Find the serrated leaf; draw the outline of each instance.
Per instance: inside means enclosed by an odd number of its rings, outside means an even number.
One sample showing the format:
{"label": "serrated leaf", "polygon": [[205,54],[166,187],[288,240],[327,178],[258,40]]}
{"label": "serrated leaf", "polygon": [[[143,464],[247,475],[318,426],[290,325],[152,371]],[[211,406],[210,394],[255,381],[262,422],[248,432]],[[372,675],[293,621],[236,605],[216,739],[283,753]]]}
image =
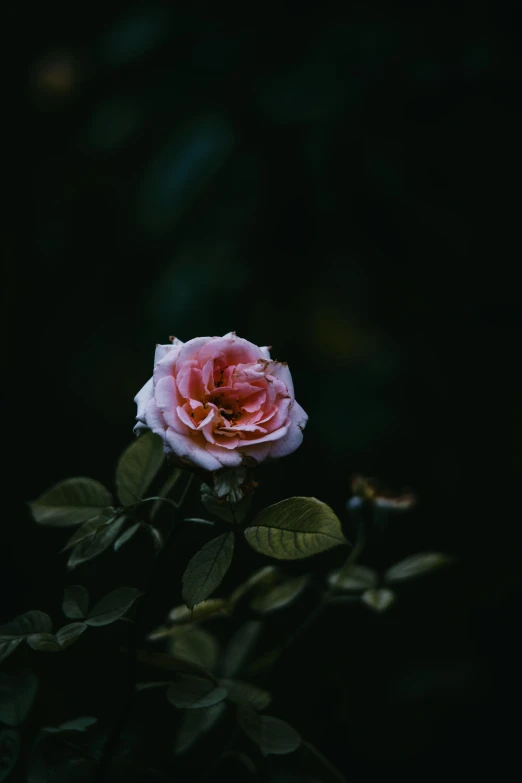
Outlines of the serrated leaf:
{"label": "serrated leaf", "polygon": [[33,517],[38,524],[53,526],[68,526],[77,525],[96,517],[113,504],[112,494],[99,482],[93,479],[84,477],[69,478],[57,484],[43,494],[35,501],[29,504]]}
{"label": "serrated leaf", "polygon": [[369,589],[377,585],[379,577],[377,571],[362,565],[353,565],[346,569],[342,568],[331,572],[328,576],[327,580],[330,587],[336,590],[343,591],[359,591]]}
{"label": "serrated leaf", "polygon": [[272,700],[271,693],[250,683],[225,678],[219,680],[220,685],[226,688],[228,694],[227,698],[238,705],[246,706],[250,706],[257,710],[262,710],[266,708]]}
{"label": "serrated leaf", "polygon": [[83,716],[65,722],[55,727],[45,727],[41,730],[47,733],[58,733],[66,731],[70,731],[83,732],[89,727],[97,723],[97,718],[90,716]]}
{"label": "serrated leaf", "polygon": [[226,708],[226,703],[222,701],[208,707],[195,710],[187,710],[184,715],[179,725],[174,744],[174,754],[179,755],[189,750],[201,736],[209,731],[222,715]]}
{"label": "serrated leaf", "polygon": [[30,711],[34,701],[38,687],[38,681],[35,675],[31,672],[23,672],[11,674],[0,672],[0,721],[12,727],[16,727],[22,724]]}
{"label": "serrated leaf", "polygon": [[425,552],[412,555],[400,561],[391,567],[385,572],[384,577],[385,582],[390,583],[398,582],[431,572],[447,565],[453,562],[453,558],[443,553],[435,552]]}
{"label": "serrated leaf", "polygon": [[323,783],[346,783],[346,779],[336,767],[313,745],[305,740],[301,740],[299,751],[299,756],[302,761],[303,767],[306,773],[314,776]]}
{"label": "serrated leaf", "polygon": [[232,561],[235,539],[233,532],[228,532],[209,541],[191,558],[183,575],[183,586],[182,597],[190,609],[204,600],[219,586]]}
{"label": "serrated leaf", "polygon": [[[182,469],[173,469],[172,472],[161,487],[157,494],[157,497],[162,498],[166,498],[177,483],[182,474]],[[150,519],[153,520],[163,504],[162,500],[157,500],[152,506],[150,515]]]}
{"label": "serrated leaf", "polygon": [[87,625],[97,627],[107,625],[121,618],[128,610],[137,598],[142,594],[138,589],[130,587],[121,587],[111,592],[99,601],[90,612],[85,621]]}
{"label": "serrated leaf", "polygon": [[262,593],[254,597],[250,605],[253,610],[263,613],[274,611],[288,606],[294,602],[304,590],[309,581],[309,575],[303,575],[292,579],[289,579],[274,587],[266,593]]}
{"label": "serrated leaf", "polygon": [[89,594],[86,588],[81,585],[70,585],[65,588],[64,597],[62,603],[62,610],[65,616],[71,619],[81,619],[85,617],[88,611],[89,601]]}
{"label": "serrated leaf", "polygon": [[75,642],[80,635],[88,628],[85,622],[75,622],[67,625],[61,628],[56,634],[56,640],[63,650]]}
{"label": "serrated leaf", "polygon": [[118,462],[116,473],[116,485],[119,499],[124,506],[132,505],[142,498],[158,472],[164,460],[164,448],[161,436],[148,432],[135,439],[123,453]]}
{"label": "serrated leaf", "polygon": [[299,747],[301,740],[299,733],[283,720],[269,716],[258,714],[252,707],[240,706],[237,713],[238,721],[244,732],[257,744],[264,755],[273,754],[281,755],[293,752]]}
{"label": "serrated leaf", "polygon": [[245,623],[237,629],[230,639],[224,655],[221,671],[224,677],[232,677],[238,673],[251,653],[256,643],[262,628],[262,623],[256,620],[252,620]]}
{"label": "serrated leaf", "polygon": [[116,540],[113,545],[114,551],[118,551],[122,545],[123,545],[131,539],[141,526],[141,523],[137,522],[132,525],[125,530]]}
{"label": "serrated leaf", "polygon": [[18,731],[12,728],[2,728],[0,731],[0,781],[4,781],[9,775],[17,763],[20,749],[20,735]]}
{"label": "serrated leaf", "polygon": [[266,508],[256,516],[251,525],[244,530],[246,540],[258,552],[279,559],[298,559],[310,556],[347,542],[343,535],[339,519],[328,505],[312,497],[293,497]]}
{"label": "serrated leaf", "polygon": [[179,708],[196,708],[207,707],[217,703],[226,698],[227,694],[227,690],[222,686],[217,685],[208,679],[190,675],[185,675],[177,682],[172,684],[168,689],[166,694],[169,701],[175,706]]}
{"label": "serrated leaf", "polygon": [[14,651],[22,641],[23,639],[21,638],[3,642],[0,642],[0,662],[6,659],[9,655],[13,653]]}
{"label": "serrated leaf", "polygon": [[219,646],[215,637],[209,632],[203,628],[192,626],[178,636],[173,638],[168,651],[173,655],[181,659],[190,661],[199,665],[206,669],[213,670],[216,664],[219,652]]}
{"label": "serrated leaf", "polygon": [[45,633],[50,633],[52,629],[52,622],[50,616],[38,610],[32,610],[15,618],[8,623],[0,627],[0,641],[2,642],[26,638],[32,634]]}
{"label": "serrated leaf", "polygon": [[117,536],[124,522],[124,517],[119,516],[102,525],[96,526],[94,530],[83,538],[73,549],[67,563],[68,568],[72,569],[78,565],[100,555],[109,548]]}
{"label": "serrated leaf", "polygon": [[36,633],[38,634],[33,634],[27,637],[27,643],[34,650],[46,652],[55,652],[60,651],[61,648],[54,635],[50,633]]}
{"label": "serrated leaf", "polygon": [[225,501],[221,498],[206,484],[202,484],[201,489],[201,499],[203,504],[208,511],[215,516],[227,522],[235,524],[241,523],[244,519],[250,506],[252,498],[251,494],[246,495],[243,499],[236,503],[232,503]]}
{"label": "serrated leaf", "polygon": [[384,611],[390,607],[395,601],[395,594],[390,590],[383,588],[379,589],[374,588],[367,590],[362,594],[361,599],[364,603],[374,610],[380,612]]}

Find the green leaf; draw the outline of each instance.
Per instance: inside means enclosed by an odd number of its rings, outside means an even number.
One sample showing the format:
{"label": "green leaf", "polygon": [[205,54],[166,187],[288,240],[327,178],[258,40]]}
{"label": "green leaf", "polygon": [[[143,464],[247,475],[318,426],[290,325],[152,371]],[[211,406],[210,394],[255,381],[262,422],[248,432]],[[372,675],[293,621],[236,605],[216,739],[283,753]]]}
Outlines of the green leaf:
{"label": "green leaf", "polygon": [[239,706],[237,714],[239,724],[243,730],[259,747],[263,755],[274,754],[280,755],[290,753],[299,747],[301,739],[297,731],[285,722],[277,718],[258,714],[252,707]]}
{"label": "green leaf", "polygon": [[133,524],[124,531],[117,539],[114,543],[114,551],[118,551],[120,547],[131,539],[141,526],[141,522],[138,522]]}
{"label": "green leaf", "polygon": [[330,572],[327,580],[330,587],[336,590],[343,591],[362,591],[374,587],[378,584],[378,573],[372,569],[362,565],[353,565],[346,569],[343,568]]}
{"label": "green leaf", "polygon": [[97,627],[110,624],[121,618],[128,610],[137,598],[143,594],[138,589],[130,587],[122,587],[116,589],[108,594],[97,603],[91,611],[85,621],[87,625]]}
{"label": "green leaf", "polygon": [[160,469],[164,459],[164,449],[161,437],[151,432],[147,432],[134,440],[124,452],[118,462],[116,473],[116,485],[119,499],[124,506],[132,505],[142,498]]}
{"label": "green leaf", "polygon": [[214,669],[216,664],[219,652],[219,646],[215,636],[203,628],[195,626],[189,626],[186,630],[179,635],[173,638],[169,650],[171,654],[181,659],[190,661],[199,665],[206,669]]}
{"label": "green leaf", "polygon": [[68,560],[67,565],[68,569],[72,569],[78,565],[100,555],[109,548],[117,536],[125,520],[124,516],[119,516],[95,527],[93,531],[87,534],[79,543],[75,545]]}
{"label": "green leaf", "polygon": [[15,640],[20,640],[33,634],[44,633],[50,633],[52,629],[52,622],[50,616],[38,610],[32,610],[15,618],[8,623],[0,627],[0,642]]}
{"label": "green leaf", "polygon": [[206,599],[220,584],[232,561],[235,540],[233,532],[228,532],[209,541],[191,559],[183,575],[183,587],[182,596],[187,605],[191,609],[197,604]]}
{"label": "green leaf", "polygon": [[9,775],[15,766],[17,762],[21,745],[19,732],[12,728],[2,728],[0,731],[0,781],[4,781]]}
{"label": "green leaf", "polygon": [[228,679],[220,679],[219,684],[226,688],[228,694],[227,698],[231,701],[239,705],[248,705],[257,710],[262,710],[268,706],[272,700],[271,693],[250,683]]}
{"label": "green leaf", "polygon": [[190,675],[185,675],[177,682],[172,684],[167,691],[167,697],[174,706],[181,708],[197,708],[206,707],[218,703],[227,697],[227,689],[218,685],[208,679]]}
{"label": "green leaf", "polygon": [[[170,475],[161,487],[157,494],[157,497],[162,498],[166,498],[177,483],[182,474],[182,470],[178,469],[173,469]],[[152,506],[150,515],[150,519],[153,520],[160,509],[164,505],[161,500],[157,500]]]}
{"label": "green leaf", "polygon": [[297,559],[307,557],[347,542],[343,535],[339,519],[328,505],[312,497],[293,497],[266,508],[256,516],[251,525],[244,530],[246,539],[257,552],[280,559]]}
{"label": "green leaf", "polygon": [[75,642],[80,635],[88,628],[85,622],[75,622],[62,627],[56,634],[56,640],[63,650]]}
{"label": "green leaf", "polygon": [[298,597],[302,593],[309,581],[309,575],[303,575],[298,577],[288,580],[274,587],[266,593],[255,596],[250,605],[253,610],[263,613],[267,613],[287,606],[294,602]]}
{"label": "green leaf", "polygon": [[31,511],[36,522],[43,525],[54,526],[68,526],[80,524],[101,514],[113,503],[112,495],[102,484],[95,480],[83,477],[68,479],[59,483],[44,493],[35,501],[29,504]]}
{"label": "green leaf", "polygon": [[254,620],[245,623],[232,635],[225,652],[221,670],[224,677],[233,677],[240,671],[253,649],[261,632],[262,622]]}
{"label": "green leaf", "polygon": [[38,634],[33,634],[27,637],[27,643],[34,650],[46,652],[56,652],[62,650],[54,635],[50,633],[36,633]]}
{"label": "green leaf", "polygon": [[395,594],[390,590],[383,588],[379,589],[374,588],[367,590],[362,594],[361,599],[364,603],[374,610],[380,612],[384,611],[390,607],[395,601]]}
{"label": "green leaf", "polygon": [[193,675],[200,678],[205,678],[209,680],[214,684],[217,684],[217,680],[212,673],[206,670],[197,664],[162,653],[158,653],[147,650],[137,650],[137,660],[142,663],[168,671],[173,671],[173,672]]}
{"label": "green leaf", "polygon": [[233,608],[245,595],[253,591],[255,595],[258,591],[262,592],[276,585],[281,580],[279,568],[273,565],[269,565],[262,568],[255,572],[243,583],[238,586],[233,592],[228,601]]}
{"label": "green leaf", "polygon": [[215,516],[227,522],[235,524],[241,523],[244,519],[249,509],[252,498],[251,494],[247,495],[237,503],[230,503],[217,496],[217,495],[207,484],[202,484],[201,489],[201,499],[203,504],[208,511]]}
{"label": "green leaf", "polygon": [[61,551],[65,551],[74,547],[82,543],[92,541],[97,533],[102,529],[110,525],[117,516],[113,509],[107,509],[100,515],[83,523],[67,541],[65,545]]}
{"label": "green leaf", "polygon": [[0,721],[12,727],[16,727],[22,724],[30,711],[34,701],[38,687],[38,681],[35,675],[31,672],[24,672],[12,674],[0,672]]}
{"label": "green leaf", "polygon": [[176,735],[174,746],[174,754],[179,755],[189,750],[202,735],[209,731],[222,715],[226,708],[226,703],[222,701],[208,707],[195,710],[187,710],[183,716]]}
{"label": "green leaf", "polygon": [[299,748],[299,756],[302,763],[303,771],[324,783],[346,783],[346,779],[336,767],[313,745],[305,740],[301,740],[301,744]]}
{"label": "green leaf", "polygon": [[65,616],[71,619],[81,619],[85,617],[88,611],[89,601],[89,595],[87,589],[81,585],[70,585],[65,588],[64,597],[62,603],[62,610]]}
{"label": "green leaf", "polygon": [[22,638],[3,642],[0,642],[0,662],[7,658],[18,646],[22,642]]}
{"label": "green leaf", "polygon": [[390,583],[398,582],[431,572],[435,570],[448,565],[453,562],[453,558],[443,553],[435,552],[424,552],[412,555],[400,561],[391,567],[385,572],[384,577],[385,582]]}
{"label": "green leaf", "polygon": [[65,722],[55,727],[45,727],[41,730],[47,733],[60,733],[66,731],[84,732],[89,727],[97,723],[97,718],[90,716],[83,716]]}

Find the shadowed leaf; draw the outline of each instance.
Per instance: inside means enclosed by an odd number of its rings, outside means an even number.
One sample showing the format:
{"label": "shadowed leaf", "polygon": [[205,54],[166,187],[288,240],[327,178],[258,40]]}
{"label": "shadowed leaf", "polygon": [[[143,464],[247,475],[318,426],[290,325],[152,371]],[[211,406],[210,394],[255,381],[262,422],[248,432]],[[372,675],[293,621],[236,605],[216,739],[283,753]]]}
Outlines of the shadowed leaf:
{"label": "shadowed leaf", "polygon": [[82,622],[75,622],[67,625],[61,628],[56,634],[56,640],[63,650],[75,642],[80,635],[87,629],[87,625]]}
{"label": "shadowed leaf", "polygon": [[448,565],[453,562],[453,558],[443,553],[435,552],[428,552],[424,553],[418,553],[408,557],[400,561],[391,567],[384,573],[384,581],[390,584],[408,579],[431,572],[440,568]]}
{"label": "shadowed leaf", "polygon": [[147,432],[134,440],[121,456],[118,463],[116,473],[116,485],[119,499],[124,506],[131,505],[142,498],[162,465],[164,457],[163,441],[159,436],[151,432]]}
{"label": "shadowed leaf", "polygon": [[90,519],[96,518],[110,507],[113,501],[111,493],[99,482],[89,478],[78,477],[68,479],[59,483],[44,493],[35,501],[29,504],[34,518],[37,523],[50,526],[68,526],[80,524]]}
{"label": "shadowed leaf", "polygon": [[208,679],[185,674],[178,682],[172,684],[167,691],[167,699],[175,706],[181,708],[196,708],[207,707],[217,703],[226,698],[227,694],[227,690],[222,686],[217,685]]}
{"label": "shadowed leaf", "polygon": [[292,604],[304,590],[309,581],[309,575],[304,575],[290,579],[274,587],[266,593],[255,596],[250,605],[253,610],[263,613],[266,613],[280,609]]}
{"label": "shadowed leaf", "polygon": [[226,703],[222,701],[208,707],[195,710],[187,710],[184,715],[179,725],[174,744],[174,754],[179,755],[187,751],[204,734],[209,731],[212,727],[219,719],[226,709]]}
{"label": "shadowed leaf", "polygon": [[259,714],[250,706],[239,706],[237,714],[239,724],[243,730],[259,747],[263,755],[274,754],[280,755],[292,752],[298,748],[301,741],[300,736],[296,730],[280,719],[269,716]]}
{"label": "shadowed leaf", "polygon": [[255,645],[261,631],[262,625],[261,621],[253,620],[245,623],[237,629],[230,639],[226,649],[221,667],[221,671],[224,677],[232,677],[240,671]]}
{"label": "shadowed leaf", "polygon": [[343,568],[330,572],[327,580],[330,587],[340,591],[359,591],[368,589],[376,586],[378,582],[378,573],[372,569],[362,565],[353,565],[346,569]]}
{"label": "shadowed leaf", "polygon": [[341,523],[331,508],[324,503],[314,498],[304,497],[294,497],[280,502],[265,509],[256,516],[252,523],[244,532],[248,543],[258,552],[280,559],[299,559],[324,551],[338,545],[347,543],[342,532]]}
{"label": "shadowed leaf", "polygon": [[15,618],[8,623],[0,627],[0,642],[22,639],[34,634],[43,633],[50,633],[52,629],[52,622],[50,616],[38,610],[32,610]]}
{"label": "shadowed leaf", "polygon": [[137,598],[142,594],[138,589],[130,587],[121,587],[111,592],[99,601],[90,612],[85,621],[86,624],[92,626],[101,626],[109,624],[121,618],[128,610]]}
{"label": "shadowed leaf", "polygon": [[183,575],[183,598],[190,609],[207,598],[220,584],[232,561],[235,540],[233,532],[228,532],[209,541],[191,558]]}
{"label": "shadowed leaf", "polygon": [[30,711],[34,701],[38,687],[38,681],[35,675],[31,672],[23,672],[11,674],[0,672],[0,721],[7,725],[14,727],[21,725]]}
{"label": "shadowed leaf", "polygon": [[361,599],[368,606],[378,612],[384,611],[390,607],[395,601],[395,594],[390,590],[383,588],[379,589],[373,588],[368,590],[367,590],[362,594]]}
{"label": "shadowed leaf", "polygon": [[81,585],[68,585],[65,589],[62,605],[62,610],[65,616],[71,619],[80,619],[84,618],[88,611],[89,601],[89,595],[87,589]]}
{"label": "shadowed leaf", "polygon": [[249,683],[236,680],[222,679],[218,682],[227,689],[228,699],[239,705],[249,705],[258,710],[262,710],[268,706],[272,700],[272,696],[270,692]]}
{"label": "shadowed leaf", "polygon": [[12,728],[2,728],[0,731],[0,781],[4,781],[9,775],[17,763],[20,749],[20,735],[18,731]]}
{"label": "shadowed leaf", "polygon": [[186,631],[173,638],[169,650],[175,657],[195,663],[206,669],[214,669],[216,664],[219,652],[219,646],[215,637],[209,632],[203,628],[195,626],[189,626]]}
{"label": "shadowed leaf", "polygon": [[98,556],[108,549],[118,534],[125,520],[123,516],[119,516],[108,521],[100,525],[95,526],[94,530],[88,532],[74,547],[68,560],[67,565],[68,569],[72,569],[78,565],[94,558]]}

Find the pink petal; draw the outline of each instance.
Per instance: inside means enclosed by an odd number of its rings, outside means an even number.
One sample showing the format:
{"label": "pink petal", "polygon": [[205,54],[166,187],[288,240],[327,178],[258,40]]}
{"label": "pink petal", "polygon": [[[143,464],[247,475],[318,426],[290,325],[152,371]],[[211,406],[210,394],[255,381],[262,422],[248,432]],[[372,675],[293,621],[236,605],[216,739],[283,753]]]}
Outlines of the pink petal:
{"label": "pink petal", "polygon": [[267,430],[272,431],[286,424],[288,419],[292,402],[291,398],[284,398],[279,400],[276,406],[275,414],[268,420],[270,421],[262,422],[267,424]]}
{"label": "pink petal", "polygon": [[288,393],[290,397],[295,398],[292,378],[287,364],[285,363],[271,361],[267,367],[267,374],[268,374],[281,381],[285,384]]}
{"label": "pink petal", "polygon": [[133,399],[137,406],[137,410],[136,419],[145,424],[145,412],[146,406],[154,394],[154,383],[152,377],[139,391]]}
{"label": "pink petal", "polygon": [[262,437],[250,439],[245,438],[241,444],[241,448],[256,444],[263,443],[271,441],[275,441],[282,438],[287,434],[288,429],[286,426],[278,429],[273,432],[265,434]]}
{"label": "pink petal", "polygon": [[199,361],[204,364],[208,359],[217,357],[220,353],[224,353],[227,365],[236,365],[241,362],[252,362],[260,357],[260,352],[258,347],[248,341],[238,337],[226,337],[224,338],[214,338],[201,348],[199,355]]}
{"label": "pink petal", "polygon": [[209,471],[219,470],[222,465],[214,456],[207,452],[204,445],[205,443],[203,436],[199,433],[194,436],[187,436],[181,435],[170,428],[166,432],[166,439],[167,445],[172,452],[180,458],[193,465]]}
{"label": "pink petal", "polygon": [[238,451],[246,457],[252,457],[259,463],[263,462],[268,456],[272,447],[272,442],[265,442],[254,445],[243,441]]}
{"label": "pink petal", "polygon": [[236,450],[231,450],[225,447],[218,445],[207,443],[205,447],[206,451],[210,453],[214,457],[225,467],[235,467],[242,464],[241,454]]}
{"label": "pink petal", "polygon": [[300,445],[303,439],[303,430],[307,423],[308,417],[300,405],[294,400],[290,413],[290,423],[286,437],[273,444],[270,453],[270,458],[277,458],[285,456],[296,450]]}
{"label": "pink petal", "polygon": [[182,397],[186,399],[191,398],[197,400],[201,400],[205,393],[202,377],[201,369],[195,366],[195,361],[189,361],[178,372],[176,380],[177,386]]}
{"label": "pink petal", "polygon": [[173,342],[165,345],[158,344],[156,347],[154,359],[154,367],[165,357],[165,355],[170,354],[173,362],[176,358],[183,343],[176,339]]}
{"label": "pink petal", "polygon": [[195,338],[188,341],[182,346],[177,357],[176,366],[178,370],[183,366],[185,362],[195,358],[202,347],[206,345],[210,341],[217,338],[207,337],[202,337],[200,338]]}
{"label": "pink petal", "polygon": [[156,385],[155,392],[155,398],[157,406],[162,413],[167,426],[171,427],[182,434],[187,434],[187,427],[179,418],[177,412],[177,408],[183,402],[180,396],[173,376],[163,377]]}

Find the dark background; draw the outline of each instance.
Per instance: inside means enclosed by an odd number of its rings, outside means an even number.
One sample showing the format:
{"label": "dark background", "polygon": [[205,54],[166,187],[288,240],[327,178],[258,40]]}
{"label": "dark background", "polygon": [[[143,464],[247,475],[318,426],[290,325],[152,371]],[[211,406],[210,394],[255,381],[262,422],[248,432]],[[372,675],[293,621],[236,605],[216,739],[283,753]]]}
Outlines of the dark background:
{"label": "dark background", "polygon": [[[301,5],[237,10],[212,4],[136,4],[88,11],[44,9],[19,24],[24,73],[22,121],[14,149],[24,187],[5,231],[6,378],[2,403],[8,467],[5,493],[14,503],[3,522],[2,614],[4,619],[33,607],[51,611],[65,583],[61,535],[35,529],[24,504],[60,478],[89,474],[110,485],[117,456],[133,436],[134,395],[151,374],[154,346],[172,334],[183,340],[232,330],[256,343],[272,345],[275,358],[289,362],[298,400],[310,416],[302,449],[278,465],[259,468],[258,507],[296,493],[323,498],[343,517],[353,472],[377,476],[391,489],[413,488],[421,500],[412,515],[397,517],[382,539],[371,544],[363,561],[381,568],[417,550],[441,549],[460,558],[451,573],[439,574],[404,592],[388,615],[338,608],[321,621],[288,668],[277,669],[268,685],[280,695],[272,711],[293,723],[352,779],[395,773],[411,780],[459,771],[508,769],[517,736],[508,711],[519,699],[521,552],[519,484],[521,470],[520,289],[516,275],[520,260],[520,25],[512,4],[368,2],[310,11]],[[113,587],[122,579],[114,562],[99,569]],[[318,569],[343,561],[332,554],[312,566]],[[177,583],[160,613],[180,600]],[[80,696],[67,713],[86,712]]]}

